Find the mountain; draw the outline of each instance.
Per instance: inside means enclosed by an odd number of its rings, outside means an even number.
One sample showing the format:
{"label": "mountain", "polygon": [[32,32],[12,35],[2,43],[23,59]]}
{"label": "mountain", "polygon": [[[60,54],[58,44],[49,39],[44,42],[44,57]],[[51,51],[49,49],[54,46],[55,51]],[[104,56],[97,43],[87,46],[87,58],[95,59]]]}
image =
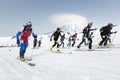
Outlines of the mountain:
{"label": "mountain", "polygon": [[[69,38],[67,37],[74,35],[72,34],[78,33],[77,38],[78,39],[77,43],[79,43],[80,42],[82,37],[82,32],[81,34],[82,30],[83,27],[82,27],[78,25],[64,25],[62,26],[61,27],[62,32],[63,30],[62,34],[65,34],[67,40]],[[16,44],[16,38],[14,36],[10,36],[8,37],[0,37],[0,46],[15,46]],[[118,32],[116,34],[112,34],[111,37],[113,43],[116,44],[120,44],[120,40],[119,42],[120,38],[120,35],[119,37],[120,33],[119,30],[120,32],[120,25],[119,25],[115,27],[114,26],[112,30],[113,32],[116,31]],[[93,44],[97,44],[101,39],[99,31],[99,27],[96,31],[95,30],[93,35],[95,36],[93,39]],[[51,34],[55,31],[50,31],[52,32],[45,33],[41,35],[38,35],[38,39],[42,39],[41,38],[43,39],[45,37],[50,38]],[[32,42],[31,46],[33,43],[33,37],[31,37],[29,38],[30,42],[31,44]]]}
{"label": "mountain", "polygon": [[64,33],[65,32],[77,33],[81,31],[82,31],[82,27],[79,25],[63,25],[62,27],[61,25],[61,29]]}

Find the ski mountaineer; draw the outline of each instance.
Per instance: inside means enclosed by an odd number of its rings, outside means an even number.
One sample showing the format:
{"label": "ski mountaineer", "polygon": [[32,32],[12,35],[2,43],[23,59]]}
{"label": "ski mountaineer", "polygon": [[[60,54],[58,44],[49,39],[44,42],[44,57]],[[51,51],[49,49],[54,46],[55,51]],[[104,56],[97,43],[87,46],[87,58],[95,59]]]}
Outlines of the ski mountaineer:
{"label": "ski mountaineer", "polygon": [[19,56],[20,54],[20,60],[25,61],[24,55],[28,46],[28,39],[31,35],[32,34],[34,38],[34,35],[35,37],[34,33],[32,33],[32,23],[30,21],[23,27],[25,28],[21,31],[20,31],[16,34],[17,44],[20,45],[20,51]]}
{"label": "ski mountaineer", "polygon": [[42,46],[41,45],[41,38],[38,42],[38,47]]}
{"label": "ski mountaineer", "polygon": [[61,42],[60,47],[62,44],[62,48],[64,48],[64,45],[65,35],[64,33],[61,37],[60,42]]}
{"label": "ski mountaineer", "polygon": [[67,46],[70,47],[71,47],[72,36],[69,36],[68,41],[68,42]]}
{"label": "ski mountaineer", "polygon": [[59,53],[60,51],[59,46],[60,48],[60,45],[58,41],[59,36],[61,36],[61,29],[58,27],[55,32],[51,35],[50,40],[51,41],[52,41],[52,37],[54,37],[54,44],[51,46],[50,47],[51,52],[53,50],[51,49],[57,45],[56,52]]}
{"label": "ski mountaineer", "polygon": [[109,41],[109,46],[112,46],[112,44],[111,40],[110,35],[114,33],[118,33],[116,32],[118,31],[112,32],[111,31],[114,26],[117,26],[112,24],[113,23],[108,23],[108,25],[106,26],[101,27],[100,30],[100,35],[102,39],[98,44],[100,46],[105,45],[103,46],[107,46],[107,41]]}
{"label": "ski mountaineer", "polygon": [[77,36],[77,33],[75,33],[72,37],[72,42],[73,40],[72,47],[74,47]]}
{"label": "ski mountaineer", "polygon": [[37,37],[37,33],[34,37],[33,43],[33,47],[34,49],[37,45],[37,40],[38,42]]}
{"label": "ski mountaineer", "polygon": [[[92,38],[90,32],[91,31],[96,30],[96,27],[95,29],[91,29],[91,28],[93,24],[93,22],[89,22],[91,23],[87,23],[89,24],[85,27],[84,28],[82,33],[83,33],[82,41],[80,43],[77,47],[78,48],[80,48],[82,44],[85,40],[86,37],[88,41],[88,48],[91,49],[92,49]],[[93,36],[93,33],[92,34]]]}

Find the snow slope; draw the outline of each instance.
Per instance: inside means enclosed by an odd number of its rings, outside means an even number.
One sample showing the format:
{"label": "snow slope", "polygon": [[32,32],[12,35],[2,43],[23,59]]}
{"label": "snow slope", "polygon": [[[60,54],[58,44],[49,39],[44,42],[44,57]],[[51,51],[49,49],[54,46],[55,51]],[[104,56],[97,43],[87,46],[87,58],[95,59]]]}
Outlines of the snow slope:
{"label": "snow slope", "polygon": [[[32,59],[34,60],[30,61],[36,64],[36,66],[32,67],[24,63],[20,62],[17,58],[19,55],[19,48],[17,47],[1,47],[0,50],[0,80],[120,80],[120,52],[119,54],[120,50],[119,38],[118,34],[116,38],[115,36],[115,43],[119,43],[114,46],[110,48],[100,49],[97,50],[99,51],[87,51],[88,48],[84,45],[80,48],[84,51],[75,51],[76,49],[76,47],[67,48],[66,45],[64,49],[61,48],[62,53],[56,53],[49,51],[49,46],[54,42],[50,42],[48,37],[47,35],[43,37],[42,41],[42,45],[41,47],[37,49],[33,49],[31,44],[29,46],[25,55],[27,57],[32,57]],[[2,37],[1,39],[0,37],[0,44],[4,45],[9,44],[11,45],[15,44],[15,39],[13,39],[10,42],[11,39],[10,38],[6,38],[8,39]],[[31,38],[29,42],[33,41],[32,40]],[[95,49],[95,47],[93,44],[93,48]],[[79,40],[76,42],[79,43]],[[52,50],[55,51],[55,48]],[[7,40],[8,40],[10,41],[8,42]]]}
{"label": "snow slope", "polygon": [[61,51],[65,53],[58,54],[56,53],[52,53],[45,48],[34,49],[34,50],[29,47],[27,53],[26,52],[26,57],[32,56],[31,57],[33,58],[33,62],[36,63],[36,66],[34,67],[29,66],[24,63],[23,63],[16,59],[17,58],[19,49],[17,47],[14,47],[10,48],[0,48],[1,53],[0,54],[0,80],[119,80],[120,78],[120,52],[119,54],[120,49],[112,48],[114,49],[105,49],[105,51],[74,51],[74,49],[73,48],[69,49],[64,49]]}

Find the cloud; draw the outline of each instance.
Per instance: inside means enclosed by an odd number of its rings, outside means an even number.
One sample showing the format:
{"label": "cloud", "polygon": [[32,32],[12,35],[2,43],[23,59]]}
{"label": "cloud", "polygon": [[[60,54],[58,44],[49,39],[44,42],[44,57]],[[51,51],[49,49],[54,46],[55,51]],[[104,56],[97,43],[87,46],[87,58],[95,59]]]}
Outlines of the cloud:
{"label": "cloud", "polygon": [[87,24],[88,22],[88,20],[84,17],[77,14],[63,13],[58,13],[60,14],[55,14],[51,15],[49,19],[52,24],[59,25],[59,26],[62,25],[78,25],[83,26]]}

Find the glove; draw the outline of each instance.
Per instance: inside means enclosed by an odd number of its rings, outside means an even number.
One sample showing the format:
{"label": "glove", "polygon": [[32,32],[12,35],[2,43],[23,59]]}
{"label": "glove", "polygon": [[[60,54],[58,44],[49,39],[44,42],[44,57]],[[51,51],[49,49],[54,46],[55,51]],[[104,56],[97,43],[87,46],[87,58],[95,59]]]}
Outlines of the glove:
{"label": "glove", "polygon": [[97,28],[94,29],[97,30]]}
{"label": "glove", "polygon": [[18,38],[17,41],[18,47],[20,44],[20,40]]}
{"label": "glove", "polygon": [[50,38],[50,41],[52,41],[52,38]]}
{"label": "glove", "polygon": [[116,33],[117,33],[117,31],[113,32]]}

